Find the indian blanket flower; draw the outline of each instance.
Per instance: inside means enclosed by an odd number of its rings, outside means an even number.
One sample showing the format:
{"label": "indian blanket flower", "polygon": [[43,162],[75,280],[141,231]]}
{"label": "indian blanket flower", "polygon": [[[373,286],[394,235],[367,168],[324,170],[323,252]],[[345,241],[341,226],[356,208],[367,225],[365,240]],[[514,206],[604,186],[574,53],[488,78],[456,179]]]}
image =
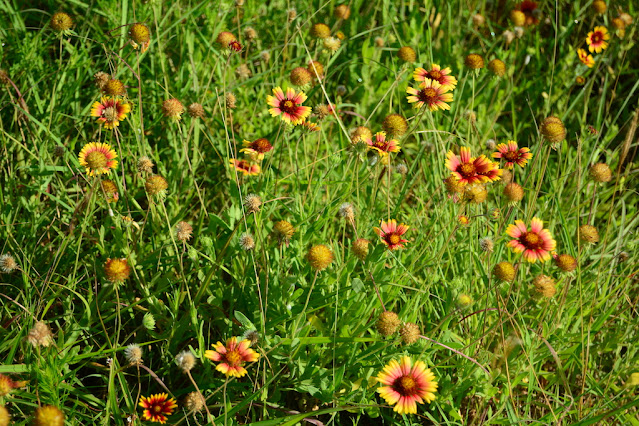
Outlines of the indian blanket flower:
{"label": "indian blanket flower", "polygon": [[531,222],[529,231],[523,221],[517,220],[506,229],[506,234],[514,239],[507,243],[516,253],[522,253],[525,260],[532,263],[538,261],[547,261],[551,259],[551,252],[555,250],[556,246],[556,242],[552,237],[548,229],[543,229],[543,221],[535,217]]}
{"label": "indian blanket flower", "polygon": [[539,23],[539,19],[541,15],[538,5],[535,1],[525,0],[519,3],[515,9],[521,11],[525,16],[525,20],[524,24],[527,26],[535,25]]}
{"label": "indian blanket flower", "polygon": [[384,386],[378,388],[377,391],[387,404],[396,406],[392,409],[399,414],[417,414],[417,404],[430,403],[435,399],[435,393],[438,387],[438,384],[432,371],[421,361],[417,361],[413,364],[411,358],[407,356],[403,356],[400,361],[392,360],[384,367],[382,372],[377,375],[376,380]]}
{"label": "indian blanket flower", "polygon": [[447,93],[450,89],[442,85],[437,81],[426,78],[417,88],[411,87],[407,87],[406,91],[409,95],[407,99],[409,103],[415,103],[414,108],[420,108],[425,105],[432,111],[440,110],[450,110],[448,103],[453,101],[453,97],[452,93]]}
{"label": "indian blanket flower", "polygon": [[372,149],[378,152],[380,156],[385,156],[390,153],[399,152],[401,148],[398,143],[398,141],[394,139],[386,140],[386,132],[377,132],[375,135],[374,140],[370,138],[365,139],[366,144]]}
{"label": "indian blanket flower", "polygon": [[471,156],[470,148],[466,147],[461,147],[459,157],[450,150],[447,154],[446,166],[459,181],[464,184],[493,182],[499,180],[503,172],[502,170],[498,168],[498,164],[490,161],[484,154],[476,158]]}
{"label": "indian blanket flower", "polygon": [[143,414],[142,416],[144,420],[149,420],[152,422],[158,422],[162,424],[166,423],[168,416],[172,415],[177,405],[177,404],[174,398],[169,398],[167,393],[160,393],[146,397],[141,397],[139,405],[144,408]]}
{"label": "indian blanket flower", "polygon": [[103,174],[109,174],[110,169],[115,169],[117,166],[117,153],[107,143],[92,142],[85,145],[79,153],[78,158],[80,165],[86,168],[86,172],[89,176],[93,176]]}
{"label": "indian blanket flower", "polygon": [[599,53],[604,50],[608,47],[607,39],[608,41],[610,37],[607,28],[603,26],[596,26],[593,31],[592,31],[587,34],[586,41],[588,45],[588,50],[591,52]]}
{"label": "indian blanket flower", "polygon": [[261,171],[261,167],[257,164],[253,164],[246,160],[230,159],[230,163],[237,171],[242,173],[242,174],[250,176],[254,176],[258,175]]}
{"label": "indian blanket flower", "polygon": [[590,68],[594,67],[595,61],[592,55],[588,54],[584,49],[577,49],[577,53],[580,60],[583,64]]}
{"label": "indian blanket flower", "polygon": [[308,97],[302,92],[297,93],[294,89],[290,88],[287,89],[286,93],[279,87],[273,89],[274,96],[267,96],[267,104],[273,108],[269,108],[269,113],[274,117],[280,115],[282,116],[282,120],[293,125],[301,124],[305,119],[309,117],[313,108],[301,105]]}
{"label": "indian blanket flower", "polygon": [[516,141],[509,140],[507,144],[503,143],[500,144],[495,148],[499,151],[492,154],[493,159],[494,158],[506,159],[505,168],[512,169],[516,164],[523,168],[532,157],[532,153],[530,153],[530,149],[526,147],[519,148]]}
{"label": "indian blanket flower", "polygon": [[245,140],[243,142],[244,148],[239,151],[242,152],[254,161],[260,161],[264,159],[265,154],[274,148],[266,138],[259,138],[252,142]]}
{"label": "indian blanket flower", "polygon": [[381,223],[380,228],[375,227],[374,230],[376,234],[380,237],[382,243],[386,245],[389,250],[393,250],[403,248],[405,243],[409,241],[401,237],[409,230],[409,226],[402,223],[398,225],[396,220],[392,219],[387,222],[382,220]]}
{"label": "indian blanket flower", "polygon": [[413,78],[415,81],[422,82],[428,79],[436,81],[444,88],[451,90],[455,88],[458,82],[456,78],[450,75],[452,69],[448,68],[441,69],[439,65],[435,64],[431,64],[430,70],[426,70],[425,68],[416,68],[413,74]]}
{"label": "indian blanket flower", "polygon": [[246,362],[254,362],[258,360],[259,354],[250,348],[251,343],[250,340],[242,340],[239,344],[236,336],[228,339],[225,345],[218,341],[217,343],[212,345],[214,349],[205,351],[205,357],[215,362],[220,363],[216,366],[216,370],[228,376],[240,378],[247,374],[247,370],[242,366]]}
{"label": "indian blanket flower", "polygon": [[131,110],[131,105],[127,102],[117,97],[103,96],[100,101],[94,102],[91,109],[91,116],[96,117],[98,122],[103,123],[105,128],[110,129],[119,126],[120,121],[126,120],[126,116]]}

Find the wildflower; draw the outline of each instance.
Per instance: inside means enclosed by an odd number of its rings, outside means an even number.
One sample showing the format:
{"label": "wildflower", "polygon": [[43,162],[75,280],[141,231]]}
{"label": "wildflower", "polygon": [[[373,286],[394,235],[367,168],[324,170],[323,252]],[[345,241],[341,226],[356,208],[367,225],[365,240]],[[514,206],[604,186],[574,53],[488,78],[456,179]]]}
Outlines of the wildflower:
{"label": "wildflower", "polygon": [[86,168],[86,172],[88,176],[93,176],[103,174],[109,174],[111,169],[115,169],[117,166],[117,154],[107,143],[92,142],[85,145],[79,153],[78,158],[80,165]]}
{"label": "wildflower", "polygon": [[215,362],[219,362],[215,369],[228,376],[240,378],[247,374],[247,370],[242,366],[246,362],[256,362],[260,355],[250,348],[250,340],[243,340],[238,343],[237,338],[233,337],[228,339],[225,346],[220,341],[212,345],[214,349],[205,351],[205,357]]}
{"label": "wildflower", "polygon": [[498,152],[492,153],[492,158],[506,159],[505,168],[512,169],[515,163],[516,164],[523,168],[532,157],[532,155],[529,148],[525,147],[519,148],[516,141],[509,140],[507,144],[503,143],[496,146]]}
{"label": "wildflower", "polygon": [[324,39],[330,37],[330,29],[327,24],[321,23],[315,23],[311,28],[311,34],[315,37],[320,39]]}
{"label": "wildflower", "polygon": [[236,107],[236,102],[237,100],[235,96],[232,92],[226,92],[225,95],[225,103],[227,108],[231,109],[235,109]]}
{"label": "wildflower", "polygon": [[405,118],[399,114],[391,114],[386,116],[382,123],[382,128],[389,136],[394,137],[398,137],[404,135],[408,129],[408,124]]}
{"label": "wildflower", "polygon": [[240,235],[239,240],[239,244],[242,249],[246,251],[249,251],[254,249],[255,245],[255,241],[253,237],[250,233],[244,233]]}
{"label": "wildflower", "polygon": [[153,175],[146,178],[145,184],[145,188],[147,192],[150,196],[158,195],[163,196],[168,188],[168,184],[167,180],[163,177],[159,175]]}
{"label": "wildflower", "polygon": [[118,126],[120,122],[126,119],[127,114],[131,111],[131,107],[130,103],[116,97],[104,96],[101,100],[93,103],[91,110],[91,116],[96,117],[98,122],[103,124],[106,129],[112,129]]}
{"label": "wildflower", "polygon": [[236,39],[236,38],[232,33],[225,31],[219,33],[215,41],[219,44],[224,48],[229,48],[230,43],[237,40]]}
{"label": "wildflower", "polygon": [[130,272],[130,267],[126,258],[114,259],[108,258],[104,266],[104,272],[106,277],[110,282],[115,283],[120,283],[124,281],[129,278]]}
{"label": "wildflower", "polygon": [[131,43],[134,49],[141,47],[141,52],[145,52],[150,44],[150,31],[148,27],[144,24],[140,23],[135,23],[130,26],[129,31],[129,36],[131,40]]}
{"label": "wildflower", "polygon": [[463,192],[465,184],[459,181],[455,175],[450,175],[448,178],[444,179],[444,184],[446,189],[450,196],[454,196],[459,193]]}
{"label": "wildflower", "polygon": [[191,351],[187,350],[181,352],[176,356],[175,361],[181,370],[186,373],[193,369],[197,362],[197,360]]}
{"label": "wildflower", "polygon": [[526,15],[520,10],[515,9],[510,12],[510,18],[512,23],[517,27],[521,27],[525,25],[526,21]]}
{"label": "wildflower", "polygon": [[499,59],[492,59],[488,64],[487,68],[492,72],[498,77],[503,77],[506,73],[506,67],[504,63],[504,62]]}
{"label": "wildflower", "polygon": [[7,254],[2,254],[0,257],[0,270],[5,273],[11,273],[15,270],[18,269],[18,265],[14,258],[11,254],[5,253]]}
{"label": "wildflower", "polygon": [[458,217],[458,221],[460,225],[464,226],[468,226],[470,223],[470,219],[468,216],[464,215],[459,215]]}
{"label": "wildflower", "polygon": [[350,138],[352,143],[366,142],[366,140],[371,139],[373,135],[370,129],[364,126],[360,126],[350,131]]}
{"label": "wildflower", "polygon": [[311,247],[308,252],[306,258],[309,262],[312,268],[316,271],[321,271],[325,269],[332,263],[333,259],[333,255],[332,251],[328,246],[320,244],[315,246]]}
{"label": "wildflower", "polygon": [[328,37],[323,40],[323,47],[332,53],[336,52],[341,46],[341,41],[339,38],[335,37]]}
{"label": "wildflower", "polygon": [[204,408],[206,404],[206,400],[204,398],[202,394],[196,391],[193,391],[186,395],[184,400],[184,404],[185,408],[189,411],[197,412],[201,412]]}
{"label": "wildflower", "polygon": [[580,61],[589,68],[591,68],[595,65],[595,61],[592,55],[591,55],[583,49],[577,49],[577,53]]}
{"label": "wildflower", "polygon": [[203,118],[205,117],[205,113],[204,109],[202,105],[198,103],[193,103],[188,106],[187,111],[190,117],[195,118]]}
{"label": "wildflower", "polygon": [[405,243],[409,241],[401,237],[409,230],[409,226],[401,223],[398,225],[395,219],[387,221],[381,221],[380,228],[374,228],[375,233],[380,237],[382,243],[387,246],[389,250],[393,250],[403,248]]}
{"label": "wildflower", "polygon": [[608,165],[604,163],[597,163],[592,166],[589,170],[589,174],[592,179],[596,182],[601,183],[610,182],[612,178],[612,173]]}
{"label": "wildflower", "polygon": [[516,275],[516,272],[513,265],[509,262],[500,262],[493,267],[492,274],[498,279],[503,281],[510,282],[514,280]]}
{"label": "wildflower", "polygon": [[578,264],[576,259],[572,256],[568,254],[554,254],[553,257],[555,265],[560,269],[565,272],[572,272],[577,268]]}
{"label": "wildflower", "polygon": [[582,86],[584,85],[586,81],[584,77],[582,76],[577,76],[575,79],[575,83],[578,85]]}
{"label": "wildflower", "polygon": [[25,381],[15,381],[8,376],[4,375],[5,374],[0,374],[0,397],[3,397],[7,395],[12,391],[24,386],[28,383]]}
{"label": "wildflower", "polygon": [[243,48],[242,44],[239,41],[235,40],[234,40],[229,43],[228,47],[230,51],[239,52],[243,49]]}
{"label": "wildflower", "polygon": [[598,242],[600,238],[597,228],[591,225],[586,224],[580,226],[578,230],[578,235],[580,240],[593,244]]}
{"label": "wildflower", "polygon": [[243,202],[243,206],[247,213],[254,213],[260,210],[262,203],[261,198],[257,195],[252,193],[245,196]]}
{"label": "wildflower", "polygon": [[484,61],[483,57],[477,54],[469,54],[465,59],[465,64],[468,68],[473,69],[479,69],[484,68]]}
{"label": "wildflower", "polygon": [[320,126],[316,123],[306,120],[304,120],[301,124],[304,128],[306,130],[311,133],[316,132],[320,130]]}
{"label": "wildflower", "polygon": [[538,24],[541,16],[540,11],[538,8],[538,4],[534,1],[524,0],[515,8],[520,11],[524,14],[525,18],[525,25],[530,26]]}
{"label": "wildflower", "polygon": [[312,77],[316,79],[320,79],[323,77],[324,73],[324,68],[322,64],[320,62],[316,61],[310,61],[308,66],[307,69],[312,76]]}
{"label": "wildflower", "polygon": [[494,250],[494,243],[492,239],[488,237],[484,237],[479,240],[479,245],[482,251],[490,253]]}
{"label": "wildflower", "polygon": [[292,70],[290,74],[289,79],[292,84],[296,86],[305,86],[309,84],[312,80],[313,76],[311,74],[306,68],[302,67],[297,67]]}
{"label": "wildflower", "polygon": [[131,344],[126,347],[124,351],[125,357],[128,362],[133,365],[139,365],[143,363],[142,356],[143,352],[141,347],[136,344]]}
{"label": "wildflower", "polygon": [[354,220],[355,213],[353,205],[350,203],[346,202],[341,204],[338,211],[338,215],[343,218],[351,222],[355,221]]}
{"label": "wildflower", "polygon": [[420,108],[426,104],[430,111],[435,111],[439,109],[446,110],[450,110],[449,102],[452,102],[453,98],[452,93],[447,93],[449,89],[444,87],[439,82],[427,78],[417,87],[419,88],[409,87],[405,90],[409,95],[407,99],[409,103],[415,103],[414,108]]}
{"label": "wildflower", "polygon": [[539,275],[534,279],[533,284],[537,292],[542,296],[546,298],[552,298],[556,293],[556,284],[554,279],[548,276],[544,275]]}
{"label": "wildflower", "polygon": [[606,12],[607,8],[605,1],[601,0],[595,0],[592,4],[592,6],[596,13],[600,14],[604,14]]}
{"label": "wildflower", "polygon": [[438,82],[445,89],[453,90],[456,86],[458,82],[454,76],[450,75],[451,69],[447,67],[443,69],[437,64],[432,63],[429,70],[422,68],[416,68],[413,74],[413,78],[415,81],[422,82],[428,79]]}
{"label": "wildflower", "polygon": [[551,144],[555,145],[565,140],[566,136],[566,129],[562,121],[558,117],[550,115],[542,122],[540,126],[540,132]]}
{"label": "wildflower", "polygon": [[229,159],[230,165],[234,167],[236,171],[240,172],[246,176],[254,176],[258,175],[261,171],[261,167],[257,164],[253,164],[245,160]]}
{"label": "wildflower", "polygon": [[115,183],[111,180],[106,179],[101,181],[101,185],[103,193],[106,197],[107,202],[111,203],[115,203],[119,199],[119,195],[117,187]]}
{"label": "wildflower", "polygon": [[245,140],[243,142],[244,148],[239,151],[242,152],[246,155],[253,161],[260,161],[264,159],[265,154],[274,148],[266,138],[259,138],[252,142]]}
{"label": "wildflower", "polygon": [[310,107],[304,106],[302,104],[308,97],[302,92],[297,93],[293,88],[288,88],[285,94],[281,88],[279,87],[273,89],[274,96],[267,96],[267,104],[273,108],[269,108],[269,113],[274,117],[282,114],[282,120],[289,124],[296,125],[300,124],[309,116],[312,111]]}
{"label": "wildflower", "polygon": [[403,46],[398,50],[397,54],[398,58],[405,62],[409,63],[413,63],[415,62],[417,57],[416,53],[414,49],[408,46]]}
{"label": "wildflower", "polygon": [[146,156],[141,156],[138,160],[136,167],[137,167],[138,172],[151,174],[153,171],[154,164],[150,158]]}
{"label": "wildflower", "polygon": [[169,398],[167,393],[160,393],[146,397],[142,396],[138,405],[144,408],[142,418],[145,420],[149,420],[152,422],[157,422],[164,424],[168,420],[168,416],[172,415],[177,406],[177,404],[174,398]]}
{"label": "wildflower", "polygon": [[401,323],[397,314],[393,312],[389,311],[385,311],[380,314],[376,323],[376,327],[379,333],[384,336],[387,337],[395,333],[398,329]]}
{"label": "wildflower", "polygon": [[334,106],[330,105],[323,104],[319,104],[314,107],[315,114],[319,120],[323,120],[325,118],[330,115],[335,116],[336,112]]}
{"label": "wildflower", "polygon": [[516,203],[522,200],[524,196],[524,191],[522,187],[518,183],[511,182],[504,187],[504,194],[508,201],[512,204]]}
{"label": "wildflower", "polygon": [[292,225],[287,221],[282,220],[277,222],[274,226],[274,235],[277,239],[280,244],[284,243],[288,246],[289,242],[295,231]]}
{"label": "wildflower", "polygon": [[337,19],[341,19],[346,20],[350,17],[351,12],[350,7],[346,4],[339,4],[334,10],[334,15]]}
{"label": "wildflower", "polygon": [[459,181],[465,184],[470,183],[480,183],[493,182],[499,180],[502,172],[497,163],[491,162],[484,154],[476,158],[471,156],[470,148],[465,147],[461,147],[459,157],[450,150],[447,154],[447,159],[445,165]]}
{"label": "wildflower", "polygon": [[392,360],[376,377],[377,381],[386,386],[378,388],[377,391],[384,400],[390,405],[395,405],[393,410],[399,414],[417,414],[417,403],[422,404],[425,402],[429,403],[434,400],[438,385],[433,374],[430,369],[427,369],[424,363],[420,361],[416,361],[413,366],[411,358],[407,356],[403,356],[398,363],[396,360]]}
{"label": "wildflower", "polygon": [[603,26],[596,26],[593,31],[589,32],[587,35],[586,41],[588,45],[588,49],[590,52],[599,53],[604,50],[608,47],[607,39],[608,41],[610,37],[607,28]]}
{"label": "wildflower", "polygon": [[193,228],[191,225],[186,222],[182,221],[181,221],[176,224],[176,238],[180,241],[185,243],[186,242],[190,239],[192,234]]}
{"label": "wildflower", "polygon": [[59,408],[49,405],[45,405],[37,409],[35,413],[34,422],[35,426],[63,426],[65,418],[64,414]]}
{"label": "wildflower", "polygon": [[162,102],[162,112],[164,116],[173,120],[174,121],[179,121],[184,111],[184,107],[182,103],[178,100],[174,98],[170,98]]}
{"label": "wildflower", "polygon": [[506,231],[507,235],[513,238],[508,244],[516,253],[522,253],[525,260],[532,263],[538,261],[548,261],[551,257],[550,252],[556,248],[556,242],[552,237],[548,229],[543,229],[543,221],[535,217],[531,222],[529,231],[522,220],[516,220],[514,224],[509,225]]}
{"label": "wildflower", "polygon": [[72,18],[68,14],[64,12],[56,12],[52,17],[50,23],[52,29],[57,32],[66,32],[70,30],[74,23]]}
{"label": "wildflower", "polygon": [[37,321],[29,332],[27,336],[27,340],[32,346],[37,347],[49,347],[54,343],[53,339],[53,335],[49,326],[45,322],[41,321]]}
{"label": "wildflower", "polygon": [[364,261],[368,255],[369,251],[369,241],[363,238],[359,238],[353,242],[352,249],[354,255],[360,260]]}
{"label": "wildflower", "polygon": [[377,151],[380,156],[384,156],[390,153],[399,152],[401,148],[398,144],[398,141],[394,139],[386,140],[386,132],[377,132],[375,135],[375,142],[371,139],[365,140],[366,144],[373,150]]}
{"label": "wildflower", "polygon": [[407,344],[405,345],[410,345],[418,341],[420,336],[420,330],[418,324],[408,322],[403,324],[400,328],[399,332],[402,343]]}

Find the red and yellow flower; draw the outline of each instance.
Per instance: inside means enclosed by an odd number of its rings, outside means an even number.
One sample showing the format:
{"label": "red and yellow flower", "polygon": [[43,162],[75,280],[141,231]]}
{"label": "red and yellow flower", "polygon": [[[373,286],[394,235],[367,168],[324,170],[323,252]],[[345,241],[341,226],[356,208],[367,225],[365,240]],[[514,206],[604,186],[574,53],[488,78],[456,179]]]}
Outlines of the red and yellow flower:
{"label": "red and yellow flower", "polygon": [[220,342],[212,345],[214,349],[205,351],[205,357],[215,362],[220,363],[216,366],[216,370],[228,376],[240,378],[247,374],[247,370],[242,366],[246,362],[256,362],[259,358],[259,354],[250,348],[251,343],[250,340],[243,340],[238,343],[237,338],[233,337],[228,339],[225,345]]}
{"label": "red and yellow flower", "polygon": [[532,154],[529,148],[525,147],[519,148],[517,142],[510,139],[507,144],[505,143],[498,144],[496,148],[499,151],[492,154],[493,159],[494,158],[506,159],[505,168],[512,169],[515,163],[516,164],[523,168],[532,157]]}
{"label": "red and yellow flower", "polygon": [[591,52],[599,53],[603,50],[605,50],[608,46],[607,40],[611,39],[610,38],[607,28],[603,26],[596,26],[593,31],[589,32],[586,38],[586,42],[588,45],[588,50]]}
{"label": "red and yellow flower", "polygon": [[415,81],[422,82],[428,79],[436,81],[444,88],[449,90],[453,90],[456,86],[458,82],[456,78],[450,75],[452,69],[448,68],[441,69],[440,65],[432,64],[430,70],[426,70],[425,68],[416,68],[413,74],[413,78]]}
{"label": "red and yellow flower", "polygon": [[555,250],[556,246],[556,242],[552,237],[548,229],[543,229],[543,221],[537,218],[532,218],[529,231],[523,221],[517,220],[506,229],[506,234],[514,239],[507,243],[516,253],[522,253],[525,260],[532,263],[538,261],[547,261],[551,259],[551,252]]}
{"label": "red and yellow flower", "polygon": [[592,55],[591,55],[583,49],[577,49],[577,53],[580,60],[583,64],[590,68],[594,67],[595,61]]}
{"label": "red and yellow flower", "polygon": [[470,148],[466,147],[461,147],[459,157],[450,150],[447,154],[447,159],[445,165],[460,182],[465,184],[493,182],[499,180],[504,170],[499,169],[498,164],[490,161],[484,154],[476,158],[471,156]]}
{"label": "red and yellow flower", "polygon": [[270,107],[269,112],[273,117],[281,115],[283,121],[293,125],[301,124],[305,119],[309,117],[312,111],[313,110],[309,107],[301,105],[308,97],[302,92],[297,93],[294,89],[290,88],[287,89],[286,93],[279,87],[273,89],[274,96],[267,96],[267,102]]}
{"label": "red and yellow flower", "polygon": [[244,148],[239,151],[242,152],[249,157],[252,161],[260,161],[264,159],[265,154],[274,148],[266,138],[259,138],[252,142],[245,140],[243,142]]}
{"label": "red and yellow flower", "polygon": [[107,143],[92,142],[85,145],[79,153],[78,158],[80,165],[86,168],[86,172],[89,176],[93,176],[103,174],[109,174],[111,169],[115,169],[117,166],[117,153]]}
{"label": "red and yellow flower", "polygon": [[174,398],[169,398],[167,393],[161,393],[146,397],[142,396],[138,405],[144,408],[143,414],[142,416],[144,420],[149,420],[152,422],[158,422],[162,424],[166,423],[168,416],[172,415],[176,407],[177,409],[177,404]]}
{"label": "red and yellow flower", "polygon": [[405,243],[409,241],[401,237],[409,230],[409,226],[402,223],[398,225],[396,219],[392,219],[387,222],[385,221],[381,221],[380,228],[375,227],[374,230],[376,234],[380,237],[381,242],[387,246],[389,250],[393,250],[403,248]]}
{"label": "red and yellow flower", "polygon": [[407,87],[406,91],[409,95],[407,99],[409,103],[415,103],[414,108],[420,108],[425,105],[432,111],[440,110],[450,110],[448,103],[453,101],[453,97],[452,93],[447,93],[450,89],[443,86],[437,81],[429,79],[425,79],[417,88],[411,87]]}
{"label": "red and yellow flower", "polygon": [[241,160],[235,159],[230,159],[230,165],[234,167],[238,171],[245,175],[252,176],[256,176],[261,172],[261,168],[258,164],[252,163],[246,160],[240,159]]}
{"label": "red and yellow flower", "polygon": [[515,7],[515,10],[518,10],[524,13],[526,19],[525,19],[524,25],[529,26],[535,25],[539,23],[539,18],[541,14],[538,8],[538,4],[534,1],[528,0],[524,0]]}
{"label": "red and yellow flower", "polygon": [[374,140],[370,138],[366,138],[365,141],[369,148],[378,152],[380,156],[385,156],[391,153],[399,152],[401,148],[398,143],[398,141],[394,139],[386,140],[386,132],[376,132]]}
{"label": "red and yellow flower", "polygon": [[438,388],[438,384],[432,371],[421,361],[416,361],[413,366],[411,358],[407,356],[403,356],[399,362],[395,360],[390,361],[377,376],[376,380],[384,386],[378,388],[377,391],[387,404],[396,406],[392,409],[399,414],[417,414],[417,404],[429,403],[436,399],[435,394]]}
{"label": "red and yellow flower", "polygon": [[131,110],[131,106],[128,102],[116,97],[105,96],[101,98],[101,100],[93,103],[91,110],[91,116],[96,117],[98,122],[103,123],[104,127],[108,129],[112,129],[115,127],[119,126],[120,121],[126,120],[126,116]]}

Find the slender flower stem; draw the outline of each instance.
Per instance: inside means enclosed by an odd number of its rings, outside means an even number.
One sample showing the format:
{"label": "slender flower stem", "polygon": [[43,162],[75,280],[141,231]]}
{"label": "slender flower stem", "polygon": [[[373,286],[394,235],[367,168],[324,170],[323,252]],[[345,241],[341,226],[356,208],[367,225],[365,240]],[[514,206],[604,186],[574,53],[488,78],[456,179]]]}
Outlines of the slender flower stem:
{"label": "slender flower stem", "polygon": [[482,365],[479,362],[472,358],[459,351],[439,342],[422,335],[420,335],[420,338],[422,338],[443,347],[469,360],[480,367],[488,376],[490,376],[490,372]]}

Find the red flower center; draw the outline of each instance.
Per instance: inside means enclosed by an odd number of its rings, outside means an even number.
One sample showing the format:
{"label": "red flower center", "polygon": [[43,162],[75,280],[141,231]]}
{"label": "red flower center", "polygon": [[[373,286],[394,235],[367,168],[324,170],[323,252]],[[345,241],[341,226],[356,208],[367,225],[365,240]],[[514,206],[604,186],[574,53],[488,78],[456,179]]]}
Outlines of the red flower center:
{"label": "red flower center", "polygon": [[473,163],[464,163],[459,167],[458,172],[465,178],[470,177],[475,175],[476,173],[476,168]]}
{"label": "red flower center", "polygon": [[93,151],[88,154],[85,159],[90,169],[98,169],[106,167],[108,160],[106,156],[103,152],[97,151]]}
{"label": "red flower center", "polygon": [[394,390],[398,392],[400,395],[404,396],[413,394],[417,389],[417,384],[413,377],[409,376],[402,376],[394,382],[393,386]]}
{"label": "red flower center", "polygon": [[236,366],[239,365],[242,360],[242,356],[240,354],[237,350],[233,350],[233,351],[228,352],[225,357],[226,360],[228,364],[232,366]]}
{"label": "red flower center", "polygon": [[509,161],[517,161],[519,158],[519,152],[517,151],[509,151],[504,154],[504,158],[508,160]]}
{"label": "red flower center", "polygon": [[296,107],[294,102],[290,100],[286,99],[281,103],[280,108],[283,111],[289,114],[294,114],[296,111]]}
{"label": "red flower center", "polygon": [[601,42],[602,40],[602,38],[601,33],[597,32],[596,32],[592,34],[591,39],[591,43],[593,44],[597,44]]}
{"label": "red flower center", "polygon": [[160,413],[162,411],[162,407],[159,405],[154,405],[153,410],[156,413]]}
{"label": "red flower center", "polygon": [[543,244],[543,240],[540,236],[533,232],[528,232],[520,238],[520,242],[528,249],[533,250],[541,248]]}
{"label": "red flower center", "polygon": [[268,152],[271,148],[271,146],[268,140],[264,138],[259,138],[252,143],[252,148],[257,151],[261,153]]}
{"label": "red flower center", "polygon": [[434,89],[430,87],[422,89],[419,93],[419,100],[429,104],[435,102],[435,101],[437,97],[437,91]]}
{"label": "red flower center", "polygon": [[432,70],[428,72],[428,74],[430,78],[439,82],[442,79],[443,75],[440,71],[434,70]]}
{"label": "red flower center", "polygon": [[395,234],[391,234],[388,239],[391,244],[395,245],[399,243],[400,241],[401,240],[399,235]]}

